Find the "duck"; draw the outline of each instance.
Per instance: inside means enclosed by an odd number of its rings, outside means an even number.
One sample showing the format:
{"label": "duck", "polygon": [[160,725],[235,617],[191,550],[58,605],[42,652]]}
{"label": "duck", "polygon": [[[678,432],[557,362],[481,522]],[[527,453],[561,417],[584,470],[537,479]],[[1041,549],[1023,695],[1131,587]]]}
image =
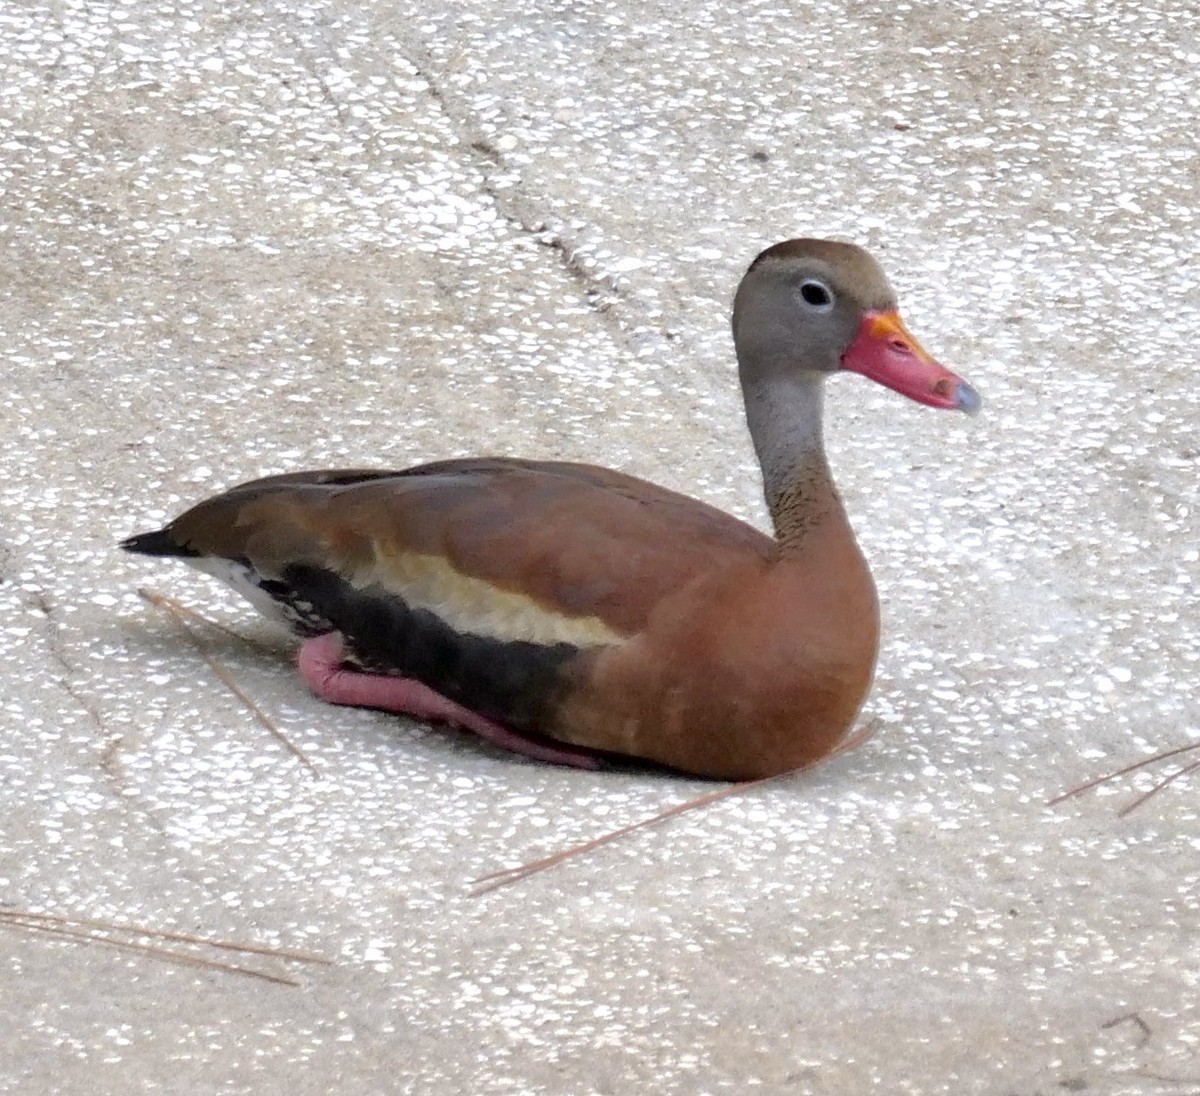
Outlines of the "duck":
{"label": "duck", "polygon": [[128,552],[178,559],[219,578],[300,639],[298,671],[315,696],[334,704],[367,707],[466,729],[495,746],[539,761],[588,769],[633,764],[718,780],[755,780],[811,765],[833,752],[855,723],[873,683],[879,644],[880,613],[876,587],[834,482],[822,439],[825,378],[842,371],[859,374],[925,406],[975,414],[982,404],[976,389],[930,356],[904,325],[893,289],[879,263],[855,243],[799,237],[768,246],[748,266],[733,298],[732,333],[746,417],[772,525],[770,535],[708,504],[626,473],[585,463],[496,457],[444,460],[396,470],[356,468],[296,472],[255,479],[200,502],[159,530],[131,536],[119,545]]}

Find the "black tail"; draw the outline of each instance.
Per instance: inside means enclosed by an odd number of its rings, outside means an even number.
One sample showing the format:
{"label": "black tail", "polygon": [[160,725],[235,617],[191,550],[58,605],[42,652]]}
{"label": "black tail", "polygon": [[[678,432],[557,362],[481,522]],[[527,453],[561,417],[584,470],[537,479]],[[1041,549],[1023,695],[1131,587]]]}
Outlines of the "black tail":
{"label": "black tail", "polygon": [[120,542],[119,547],[126,551],[154,556],[177,557],[194,557],[200,554],[196,551],[175,541],[167,529],[134,535]]}

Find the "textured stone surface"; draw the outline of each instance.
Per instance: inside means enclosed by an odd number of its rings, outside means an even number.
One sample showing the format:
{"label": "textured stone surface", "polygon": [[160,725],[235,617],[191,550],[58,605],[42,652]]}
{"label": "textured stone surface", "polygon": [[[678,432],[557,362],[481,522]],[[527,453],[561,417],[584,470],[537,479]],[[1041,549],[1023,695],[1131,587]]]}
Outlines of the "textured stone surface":
{"label": "textured stone surface", "polygon": [[[332,967],[257,962],[302,984],[286,987],[0,926],[0,1091],[562,1093],[1155,1093],[1200,1083],[1200,817],[1195,776],[1118,818],[1144,777],[1047,810],[1045,800],[1082,779],[1200,736],[1196,518],[1200,396],[1193,381],[1200,328],[1195,118],[1200,54],[1191,2],[937,4],[343,3],[57,2],[0,6],[0,433],[0,633],[6,641],[0,727],[0,906],[100,917],[321,952]],[[874,742],[821,770],[644,833],[515,887],[472,898],[467,881],[640,818],[707,786],[658,776],[568,772],[504,757],[450,732],[313,702],[265,627],[203,577],[121,556],[112,545],[207,492],[259,474],[327,464],[392,465],[479,451],[590,459],[651,477],[761,521],[758,483],[740,416],[727,329],[731,289],[760,246],[794,234],[842,235],[872,247],[891,272],[917,337],[985,394],[979,420],[938,415],[849,377],[830,384],[830,453],[884,598],[886,642],[868,715],[882,724]],[[148,584],[269,646],[205,632],[211,652],[311,758],[319,778],[289,757],[215,677],[179,629],[136,596]]]}

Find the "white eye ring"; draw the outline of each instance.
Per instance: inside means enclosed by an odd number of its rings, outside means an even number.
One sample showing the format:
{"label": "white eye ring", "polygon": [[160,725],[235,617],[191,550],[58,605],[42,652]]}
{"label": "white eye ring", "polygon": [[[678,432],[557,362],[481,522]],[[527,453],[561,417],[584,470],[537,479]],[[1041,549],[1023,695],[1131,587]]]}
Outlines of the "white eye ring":
{"label": "white eye ring", "polygon": [[805,305],[817,311],[823,312],[832,309],[834,302],[834,295],[828,285],[817,279],[809,278],[800,284],[798,294]]}

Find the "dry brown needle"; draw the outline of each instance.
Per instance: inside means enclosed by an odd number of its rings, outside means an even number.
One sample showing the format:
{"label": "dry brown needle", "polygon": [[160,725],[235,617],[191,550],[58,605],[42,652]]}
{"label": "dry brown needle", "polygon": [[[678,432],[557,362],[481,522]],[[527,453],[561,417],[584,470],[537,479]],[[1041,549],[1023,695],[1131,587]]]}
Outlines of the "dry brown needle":
{"label": "dry brown needle", "polygon": [[649,817],[539,859],[511,868],[490,873],[471,882],[473,896],[478,896],[522,880],[570,859],[590,852],[636,831],[655,826],[675,817],[745,793],[770,783],[784,780],[811,769],[860,746],[874,735],[877,729],[877,722],[873,721],[853,734],[828,755],[806,765],[778,774],[717,789],[665,809]]}
{"label": "dry brown needle", "polygon": [[[232,973],[286,985],[299,985],[297,981],[287,976],[190,952],[144,942],[137,937],[179,942],[222,950],[269,956],[296,962],[330,964],[330,960],[310,953],[261,945],[248,944],[95,919],[17,909],[0,909],[0,924],[56,936],[67,939],[136,952],[166,961]],[[122,939],[120,933],[130,939]]]}
{"label": "dry brown needle", "polygon": [[[1200,750],[1200,743],[1195,742],[1163,751],[1071,788],[1047,801],[1047,806],[1053,806],[1098,786],[1108,783],[1123,776],[1185,753]],[[1200,768],[1200,760],[1187,764],[1159,781],[1148,790],[1118,812],[1118,817],[1124,817],[1175,781]]]}
{"label": "dry brown needle", "polygon": [[307,755],[287,737],[275,723],[236,682],[225,668],[214,658],[201,638],[192,630],[186,619],[190,616],[227,632],[228,630],[162,594],[142,588],[137,591],[141,597],[167,614],[192,643],[202,659],[214,674],[247,708],[268,733],[305,766],[315,778],[320,776],[319,772]]}

